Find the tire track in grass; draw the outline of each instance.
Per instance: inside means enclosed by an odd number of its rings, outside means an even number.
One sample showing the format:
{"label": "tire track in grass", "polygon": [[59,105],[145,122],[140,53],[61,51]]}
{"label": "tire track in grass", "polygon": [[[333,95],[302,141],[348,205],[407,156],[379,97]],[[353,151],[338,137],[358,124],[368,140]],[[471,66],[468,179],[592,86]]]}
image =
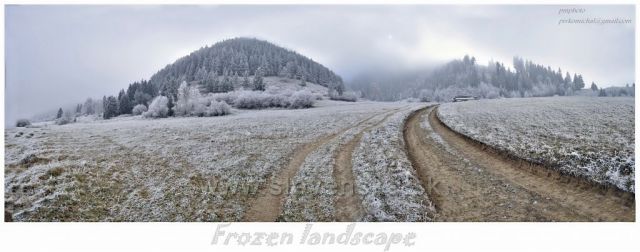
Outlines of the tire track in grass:
{"label": "tire track in grass", "polygon": [[379,121],[365,128],[359,132],[350,140],[339,148],[336,154],[333,174],[338,189],[335,200],[336,220],[340,222],[356,221],[364,215],[364,211],[362,205],[362,197],[357,192],[355,184],[355,178],[353,174],[352,156],[355,149],[360,142],[364,133],[383,124],[389,117],[406,108],[399,108],[390,112]]}
{"label": "tire track in grass", "polygon": [[433,128],[442,138],[456,149],[461,150],[468,159],[480,166],[485,167],[489,171],[513,184],[520,186],[544,196],[560,205],[587,217],[586,221],[635,221],[635,202],[633,194],[619,191],[613,189],[605,190],[601,187],[570,176],[564,175],[549,168],[520,159],[511,157],[506,153],[500,152],[489,146],[473,141],[466,136],[452,130],[438,119],[437,108],[431,111],[429,115],[429,122]]}
{"label": "tire track in grass", "polygon": [[552,200],[548,200],[545,196],[528,190],[519,186],[515,186],[508,181],[487,171],[485,167],[479,168],[473,159],[467,159],[463,152],[438,135],[426,118],[435,110],[431,107],[417,112],[410,116],[403,130],[408,156],[422,183],[429,197],[436,206],[436,221],[582,221],[587,220],[587,217]]}
{"label": "tire track in grass", "polygon": [[347,127],[335,133],[329,134],[316,139],[297,148],[286,167],[268,180],[265,187],[259,189],[257,195],[243,217],[243,221],[248,222],[275,222],[282,211],[285,199],[290,186],[289,181],[295,176],[309,154],[318,148],[324,145],[345,132],[350,129],[361,125],[380,114],[375,114],[365,119],[350,127]]}
{"label": "tire track in grass", "polygon": [[405,126],[404,135],[410,159],[430,197],[434,200],[437,211],[436,221],[633,221],[635,214],[635,204],[629,205],[626,200],[615,195],[606,195],[592,187],[565,182],[570,179],[564,175],[556,177],[548,176],[549,169],[504,156],[478,144],[451,130],[438,120],[434,107],[417,112],[412,115]]}

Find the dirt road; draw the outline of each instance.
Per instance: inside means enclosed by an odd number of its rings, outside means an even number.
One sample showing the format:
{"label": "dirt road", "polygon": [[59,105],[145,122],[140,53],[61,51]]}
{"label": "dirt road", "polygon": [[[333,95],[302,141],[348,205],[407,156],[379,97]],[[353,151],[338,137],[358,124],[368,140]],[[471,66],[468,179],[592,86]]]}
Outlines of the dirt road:
{"label": "dirt road", "polygon": [[[334,170],[333,175],[339,190],[336,196],[336,221],[353,221],[358,219],[362,214],[361,200],[359,196],[352,187],[355,186],[351,165],[351,155],[357,144],[360,140],[364,132],[382,123],[390,116],[402,109],[401,107],[390,111],[386,111],[370,116],[354,125],[340,130],[339,132],[327,135],[317,139],[312,142],[303,145],[294,152],[287,166],[269,181],[268,180],[267,186],[259,190],[258,196],[252,203],[245,215],[242,221],[248,221],[269,222],[277,220],[282,211],[286,194],[289,191],[290,181],[300,169],[308,155],[317,149],[327,144],[341,135],[351,128],[365,127],[357,133],[355,137],[345,144],[341,146],[335,154]],[[279,193],[274,193],[273,184],[282,187]],[[381,119],[377,120],[377,116],[385,116]]]}
{"label": "dirt road", "polygon": [[519,160],[514,160],[470,140],[445,126],[437,117],[434,106],[417,111],[405,123],[404,134],[408,155],[437,211],[436,221],[635,221],[635,203],[632,199],[633,195],[610,191],[557,174],[547,168],[535,165]]}

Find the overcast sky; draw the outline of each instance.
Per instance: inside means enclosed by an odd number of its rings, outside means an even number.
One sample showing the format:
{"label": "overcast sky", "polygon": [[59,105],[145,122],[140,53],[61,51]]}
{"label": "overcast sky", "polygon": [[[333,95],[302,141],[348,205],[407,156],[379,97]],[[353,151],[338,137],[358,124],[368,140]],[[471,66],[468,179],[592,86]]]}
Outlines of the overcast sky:
{"label": "overcast sky", "polygon": [[[634,82],[634,53],[635,11],[633,6],[404,6],[8,6],[5,10],[5,69],[6,76],[5,99],[6,125],[12,125],[18,117],[25,117],[67,104],[78,103],[89,97],[101,97],[106,94],[114,94],[135,80],[146,79],[166,65],[196,49],[227,38],[242,36],[264,39],[306,55],[335,71],[347,80],[368,69],[383,67],[406,69],[462,57],[466,54],[475,55],[481,65],[492,59],[510,64],[512,57],[516,55],[565,71],[582,73],[587,84],[594,81],[601,86],[620,85]],[[632,20],[632,24],[558,24],[559,19],[568,18],[624,18]],[[581,7],[586,11],[581,14],[558,14],[561,7]]]}

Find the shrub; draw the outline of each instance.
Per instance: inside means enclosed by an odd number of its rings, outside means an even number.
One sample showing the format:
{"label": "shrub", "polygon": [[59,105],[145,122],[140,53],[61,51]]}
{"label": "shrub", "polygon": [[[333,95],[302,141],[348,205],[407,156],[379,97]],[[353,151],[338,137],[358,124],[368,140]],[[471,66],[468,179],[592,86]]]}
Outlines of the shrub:
{"label": "shrub", "polygon": [[147,107],[143,104],[139,104],[135,106],[134,106],[132,110],[132,114],[135,115],[140,115],[145,112],[147,111]]}
{"label": "shrub", "polygon": [[65,112],[61,117],[56,119],[55,123],[58,125],[63,125],[71,123],[76,121],[74,116],[70,113],[69,112]]}
{"label": "shrub", "polygon": [[196,110],[195,106],[197,101],[202,97],[198,89],[194,86],[189,86],[184,80],[178,88],[177,100],[175,105],[173,109],[177,116],[184,116],[189,115]]}
{"label": "shrub", "polygon": [[222,101],[218,102],[216,101],[212,101],[210,105],[206,108],[206,116],[219,116],[226,115],[231,113],[231,108],[226,102]]}
{"label": "shrub", "polygon": [[26,127],[30,125],[31,125],[30,121],[26,119],[18,119],[16,123],[16,127]]}
{"label": "shrub", "polygon": [[311,93],[305,90],[300,91],[296,92],[290,97],[290,103],[289,107],[297,109],[302,108],[307,108],[312,107],[314,102],[315,98]]}
{"label": "shrub", "polygon": [[169,109],[167,105],[168,101],[167,97],[163,96],[157,96],[157,97],[153,99],[153,100],[149,106],[148,110],[142,114],[144,117],[151,118],[160,118],[165,117],[168,115]]}
{"label": "shrub", "polygon": [[290,102],[290,98],[284,95],[280,94],[270,94],[262,93],[262,103],[263,107],[267,108],[270,107],[286,107],[290,106],[291,100]]}
{"label": "shrub", "polygon": [[336,91],[334,90],[329,90],[328,95],[331,100],[345,101],[349,102],[353,102],[357,101],[357,95],[354,93],[350,92],[346,92],[341,95]]}
{"label": "shrub", "polygon": [[209,99],[215,101],[219,101],[217,102],[223,101],[229,105],[233,105],[235,100],[240,92],[241,93],[243,92],[241,91],[231,91],[233,92],[219,93],[211,93],[206,97]]}
{"label": "shrub", "polygon": [[233,103],[234,107],[245,109],[258,109],[274,107],[280,107],[284,108],[289,106],[290,102],[289,97],[281,94],[270,94],[265,92],[255,91],[245,91],[239,93]]}

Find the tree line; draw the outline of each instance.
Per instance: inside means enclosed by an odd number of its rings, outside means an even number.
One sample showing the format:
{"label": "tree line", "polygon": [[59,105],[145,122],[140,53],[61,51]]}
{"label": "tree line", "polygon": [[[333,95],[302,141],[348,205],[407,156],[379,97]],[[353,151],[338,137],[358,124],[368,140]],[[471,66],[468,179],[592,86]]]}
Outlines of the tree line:
{"label": "tree line", "polygon": [[585,83],[581,74],[564,72],[559,68],[557,70],[519,57],[513,57],[513,70],[499,62],[491,61],[486,65],[479,65],[474,57],[466,55],[461,59],[454,60],[427,73],[417,74],[413,77],[401,76],[384,80],[373,80],[367,79],[354,81],[351,86],[362,93],[363,97],[378,100],[398,100],[408,98],[422,98],[435,101],[449,101],[453,96],[462,95],[471,95],[483,98],[512,97],[529,97],[563,95],[571,95],[585,87]]}
{"label": "tree line", "polygon": [[[148,80],[135,81],[116,95],[103,96],[101,102],[88,98],[84,104],[78,104],[76,115],[86,115],[101,114],[104,119],[110,118],[125,114],[139,113],[141,106],[136,112],[132,112],[136,106],[143,105],[148,108],[155,97],[162,96],[166,97],[167,107],[172,108],[178,99],[180,84],[185,82],[198,88],[201,93],[225,93],[239,89],[257,91],[265,91],[266,87],[263,77],[276,76],[299,80],[300,86],[306,86],[306,82],[313,82],[329,88],[334,97],[342,98],[345,89],[341,78],[326,67],[294,51],[288,50],[265,41],[249,38],[236,38],[223,41],[197,50],[160,70]],[[173,115],[169,108],[169,116]]]}

